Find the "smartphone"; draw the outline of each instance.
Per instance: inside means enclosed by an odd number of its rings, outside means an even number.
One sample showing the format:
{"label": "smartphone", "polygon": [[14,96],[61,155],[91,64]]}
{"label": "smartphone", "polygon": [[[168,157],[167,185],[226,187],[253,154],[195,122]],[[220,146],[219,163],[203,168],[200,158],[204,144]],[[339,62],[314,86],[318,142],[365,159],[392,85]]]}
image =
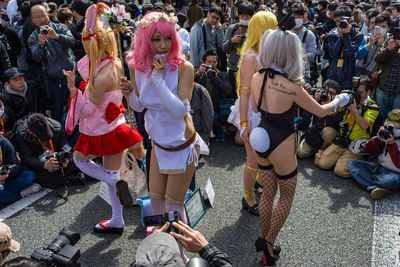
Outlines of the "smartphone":
{"label": "smartphone", "polygon": [[377,38],[381,33],[381,27],[379,26],[375,26],[374,30],[374,34]]}
{"label": "smartphone", "polygon": [[144,216],[143,218],[144,224],[146,227],[149,226],[162,226],[163,224],[163,216],[161,215],[154,215],[150,216]]}

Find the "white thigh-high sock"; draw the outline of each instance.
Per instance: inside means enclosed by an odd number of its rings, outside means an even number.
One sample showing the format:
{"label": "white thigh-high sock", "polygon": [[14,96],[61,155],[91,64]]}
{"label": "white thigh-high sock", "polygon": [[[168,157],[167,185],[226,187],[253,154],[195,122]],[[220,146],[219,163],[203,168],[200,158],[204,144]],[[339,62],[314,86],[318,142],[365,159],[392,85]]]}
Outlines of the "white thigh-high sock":
{"label": "white thigh-high sock", "polygon": [[[185,211],[184,206],[177,205],[170,203],[170,201],[174,202],[176,201],[170,200],[166,200],[166,208],[167,212],[172,211],[176,211],[180,213],[181,217],[181,221],[187,224],[186,214]],[[178,241],[178,243],[181,257],[185,263],[187,263],[189,259],[188,258],[184,253],[184,249]],[[177,201],[176,204],[178,203]],[[182,204],[184,204],[183,202]]]}
{"label": "white thigh-high sock", "polygon": [[[120,202],[119,198],[117,194],[116,186],[114,185],[107,184],[109,192],[110,200],[112,208],[112,217],[110,220],[102,222],[104,226],[111,227],[120,228],[124,227],[123,212],[123,208]],[[112,180],[117,179],[115,180],[119,180],[119,171],[109,170],[103,170],[105,171],[103,172],[108,174]],[[100,229],[103,227],[98,224],[95,227]]]}
{"label": "white thigh-high sock", "polygon": [[84,173],[92,177],[111,185],[115,185],[119,180],[119,170],[115,171],[108,171],[98,165],[91,160],[77,160],[75,156],[73,157],[75,165]]}

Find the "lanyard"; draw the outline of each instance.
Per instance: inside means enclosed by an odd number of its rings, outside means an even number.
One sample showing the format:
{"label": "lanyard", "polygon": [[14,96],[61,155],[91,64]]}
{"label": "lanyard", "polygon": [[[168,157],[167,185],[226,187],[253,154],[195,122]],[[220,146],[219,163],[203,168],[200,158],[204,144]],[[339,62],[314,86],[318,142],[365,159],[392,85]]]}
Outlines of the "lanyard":
{"label": "lanyard", "polygon": [[[3,118],[0,117],[0,123],[2,128],[0,132],[3,134],[5,133],[4,124]],[[1,162],[1,157],[0,160]]]}
{"label": "lanyard", "polygon": [[51,139],[49,139],[50,148],[46,147],[41,141],[34,133],[30,132],[31,135],[36,138],[37,141],[41,144],[42,148],[48,151],[50,151],[54,153],[55,152],[53,144]]}
{"label": "lanyard", "polygon": [[[240,24],[239,27],[239,34],[242,35],[242,29]],[[246,34],[248,29],[248,27],[245,32]]]}

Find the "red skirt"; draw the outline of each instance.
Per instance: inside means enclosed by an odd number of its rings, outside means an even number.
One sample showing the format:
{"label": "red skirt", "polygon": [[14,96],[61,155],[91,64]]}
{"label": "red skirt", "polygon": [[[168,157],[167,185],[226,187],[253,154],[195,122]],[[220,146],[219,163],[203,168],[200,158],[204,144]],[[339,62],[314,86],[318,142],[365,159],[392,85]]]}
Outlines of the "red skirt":
{"label": "red skirt", "polygon": [[129,124],[123,123],[112,131],[106,134],[98,136],[89,136],[85,134],[81,133],[77,142],[73,150],[80,152],[86,156],[91,155],[95,155],[99,157],[104,156],[110,155],[117,154],[143,140],[143,137],[138,133],[136,129],[131,130]]}

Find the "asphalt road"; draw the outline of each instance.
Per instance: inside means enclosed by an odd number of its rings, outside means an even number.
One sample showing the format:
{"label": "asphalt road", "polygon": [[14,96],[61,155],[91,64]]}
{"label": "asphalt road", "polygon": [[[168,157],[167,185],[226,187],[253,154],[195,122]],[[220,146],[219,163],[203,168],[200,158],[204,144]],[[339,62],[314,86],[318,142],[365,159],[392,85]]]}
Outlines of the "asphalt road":
{"label": "asphalt road", "polygon": [[[371,266],[371,261],[374,225],[374,203],[369,194],[357,185],[354,180],[338,178],[330,171],[323,171],[314,166],[311,159],[299,160],[299,174],[295,198],[291,212],[277,239],[277,244],[281,245],[282,251],[277,266]],[[136,249],[145,236],[145,229],[140,224],[140,209],[135,207],[124,210],[125,230],[122,236],[95,234],[92,230],[93,225],[104,219],[108,219],[111,214],[111,207],[97,195],[100,184],[93,182],[85,186],[74,186],[68,201],[59,198],[52,192],[5,221],[12,229],[14,238],[21,243],[21,250],[9,256],[14,257],[24,255],[28,257],[35,248],[43,247],[50,243],[63,227],[81,233],[81,239],[77,245],[82,253],[81,260],[82,266],[128,266],[134,261]],[[207,178],[211,178],[216,194],[214,207],[209,209],[206,214],[196,227],[208,240],[230,256],[235,266],[259,266],[260,262],[254,263],[254,242],[260,233],[259,219],[241,210],[242,186],[242,173],[245,162],[245,148],[234,146],[229,139],[222,143],[213,143],[210,156],[202,158],[196,176],[198,185],[204,188]]]}

